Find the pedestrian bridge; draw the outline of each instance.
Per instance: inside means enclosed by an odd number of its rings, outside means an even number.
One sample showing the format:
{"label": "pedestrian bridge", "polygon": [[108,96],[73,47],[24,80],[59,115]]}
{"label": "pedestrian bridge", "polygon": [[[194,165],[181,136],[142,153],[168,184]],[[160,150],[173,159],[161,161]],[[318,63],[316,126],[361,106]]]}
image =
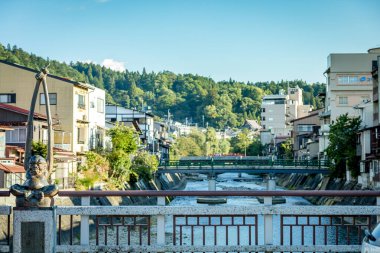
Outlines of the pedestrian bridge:
{"label": "pedestrian bridge", "polygon": [[157,173],[194,173],[217,174],[229,172],[259,174],[290,174],[295,173],[320,174],[326,174],[330,173],[329,169],[330,163],[328,160],[294,160],[278,159],[274,160],[262,158],[241,158],[237,157],[227,158],[221,158],[215,159],[211,158],[207,159],[198,158],[178,160],[161,161]]}
{"label": "pedestrian bridge", "polygon": [[[364,235],[364,230],[373,228],[380,214],[380,206],[271,206],[272,196],[286,196],[374,197],[380,199],[380,191],[212,191],[59,191],[59,197],[80,197],[82,206],[57,206],[51,209],[22,210],[6,206],[0,207],[0,216],[6,220],[0,224],[5,236],[1,242],[0,252],[16,252],[17,248],[14,244],[17,240],[20,227],[12,227],[11,216],[32,221],[44,212],[50,213],[44,217],[52,216],[53,222],[44,224],[51,227],[49,231],[54,231],[53,247],[50,252],[177,252],[360,252],[360,245]],[[165,199],[170,196],[221,196],[225,197],[244,196],[250,199],[259,196],[264,197],[265,204],[240,206],[216,205],[166,206]],[[129,197],[133,196],[146,197],[157,197],[157,206],[90,206],[98,198],[111,196]],[[7,198],[10,194],[4,190],[0,195]],[[11,230],[15,233],[11,241]]]}

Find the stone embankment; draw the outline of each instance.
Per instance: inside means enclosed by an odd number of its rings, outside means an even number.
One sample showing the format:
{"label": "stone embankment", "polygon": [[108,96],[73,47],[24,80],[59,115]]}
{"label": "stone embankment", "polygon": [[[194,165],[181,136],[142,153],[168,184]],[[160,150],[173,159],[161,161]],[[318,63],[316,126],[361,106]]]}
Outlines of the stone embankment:
{"label": "stone embankment", "polygon": [[[344,180],[337,178],[332,178],[324,176],[320,174],[314,175],[308,175],[292,174],[290,175],[281,175],[277,176],[276,181],[277,185],[286,188],[290,190],[362,190],[362,186],[355,181],[347,182]],[[312,203],[318,205],[375,205],[376,201],[375,197],[305,197]]]}

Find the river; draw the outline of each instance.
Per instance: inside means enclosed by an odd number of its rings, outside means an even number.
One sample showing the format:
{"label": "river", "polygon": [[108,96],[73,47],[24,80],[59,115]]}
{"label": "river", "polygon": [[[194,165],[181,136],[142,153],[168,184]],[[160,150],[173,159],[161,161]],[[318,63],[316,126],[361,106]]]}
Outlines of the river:
{"label": "river", "polygon": [[[259,216],[257,221],[258,227],[258,234],[256,238],[253,234],[255,230],[250,231],[243,226],[239,232],[231,226],[228,232],[228,238],[226,241],[226,228],[222,226],[215,232],[214,227],[210,226],[205,229],[201,226],[197,227],[181,229],[182,239],[176,239],[176,244],[190,245],[192,240],[194,245],[214,245],[216,241],[216,245],[243,245],[256,244],[252,241],[258,241],[258,244],[263,244],[264,239],[263,230],[263,217]],[[245,174],[241,174],[241,181],[233,180],[238,178],[238,173],[226,173],[218,176],[217,181],[217,190],[266,190],[266,183],[261,176]],[[302,244],[301,239],[304,234],[304,244],[309,245],[313,244],[313,229],[315,229],[316,235],[316,244],[325,244],[325,233],[327,236],[326,240],[328,244],[334,244],[336,232],[335,228],[327,228],[326,232],[323,227],[305,227],[303,232],[300,228],[295,228],[292,233],[293,234],[292,245],[298,245]],[[254,197],[228,197],[226,204],[219,205],[230,205],[239,206],[246,205],[250,206],[257,205],[263,205]],[[195,197],[176,197],[170,204],[171,206],[206,205],[208,204],[198,204]],[[208,182],[205,177],[203,181],[189,181],[185,190],[208,190]],[[280,215],[273,216],[274,244],[280,244]],[[311,205],[308,201],[300,197],[286,197],[286,203],[277,205]],[[211,218],[210,221],[208,217],[204,220],[200,219],[199,224],[204,225],[219,219],[219,217]],[[290,244],[289,230],[284,229],[284,244]],[[166,224],[166,231],[173,231],[173,225],[171,221]],[[188,224],[196,224],[196,218],[189,218]],[[339,228],[339,240],[343,240],[345,236]],[[329,222],[328,218],[322,218],[322,223]],[[312,224],[312,218],[318,223],[318,217],[310,218]],[[240,223],[239,219],[244,219],[239,217],[233,222]],[[286,218],[289,223],[293,218]],[[180,219],[177,224],[184,223]],[[277,186],[276,190],[283,190]],[[216,232],[218,239],[214,239]],[[250,240],[249,238],[248,234],[252,235]],[[179,230],[175,232],[179,235]],[[227,224],[230,221],[226,220]]]}

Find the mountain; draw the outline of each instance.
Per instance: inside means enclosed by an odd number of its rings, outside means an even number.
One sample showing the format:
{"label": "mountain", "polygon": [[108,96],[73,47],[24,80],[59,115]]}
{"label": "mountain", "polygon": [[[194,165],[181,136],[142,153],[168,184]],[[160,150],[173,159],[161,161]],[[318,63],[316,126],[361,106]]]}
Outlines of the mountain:
{"label": "mountain", "polygon": [[[260,105],[262,97],[267,94],[278,94],[279,90],[297,86],[303,89],[304,104],[312,104],[314,108],[322,108],[322,102],[315,97],[324,90],[324,84],[318,83],[309,84],[301,80],[274,82],[240,82],[233,80],[215,82],[212,78],[191,74],[176,74],[170,71],[154,72],[147,73],[145,68],[141,71],[128,71],[122,72],[114,71],[98,64],[78,62],[67,64],[54,60],[50,60],[49,72],[53,74],[74,80],[86,82],[107,91],[107,103],[118,104],[125,107],[140,109],[145,106],[151,106],[153,113],[161,117],[166,117],[168,111],[176,121],[186,121],[190,123],[197,123],[201,126],[206,124],[221,129],[228,127],[240,127],[246,119],[260,119]],[[16,46],[11,47],[8,43],[7,47],[0,44],[0,59],[26,66],[37,70],[46,65],[48,61],[31,53],[26,52]]]}

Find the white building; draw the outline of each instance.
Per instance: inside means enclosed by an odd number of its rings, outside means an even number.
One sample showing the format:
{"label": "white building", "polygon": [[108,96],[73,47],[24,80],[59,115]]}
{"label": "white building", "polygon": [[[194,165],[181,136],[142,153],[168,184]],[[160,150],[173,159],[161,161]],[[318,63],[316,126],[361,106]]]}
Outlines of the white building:
{"label": "white building", "polygon": [[274,138],[281,138],[290,137],[291,132],[292,128],[290,121],[297,118],[306,116],[311,109],[311,105],[303,105],[302,89],[298,87],[288,89],[288,94],[285,94],[284,91],[280,91],[280,94],[274,95],[270,95],[264,96],[262,101],[261,108],[261,122],[262,132],[265,136],[260,137],[264,144],[267,144],[273,142],[269,139]]}
{"label": "white building", "polygon": [[320,144],[319,149],[322,154],[320,155],[325,155],[324,151],[327,147],[329,143],[328,140],[329,126],[341,115],[346,113],[350,116],[360,116],[360,110],[354,109],[355,106],[361,104],[366,101],[373,101],[373,84],[371,70],[372,72],[372,61],[377,60],[377,58],[380,53],[375,51],[369,51],[368,53],[342,54],[330,54],[327,59],[326,82],[325,110],[320,114],[321,118],[321,135],[319,143]]}
{"label": "white building", "polygon": [[105,148],[105,91],[101,89],[93,87],[95,88],[92,92],[89,92],[89,111],[88,115],[89,127],[88,133],[89,135],[88,140],[89,138],[89,148],[90,150],[98,148]]}

